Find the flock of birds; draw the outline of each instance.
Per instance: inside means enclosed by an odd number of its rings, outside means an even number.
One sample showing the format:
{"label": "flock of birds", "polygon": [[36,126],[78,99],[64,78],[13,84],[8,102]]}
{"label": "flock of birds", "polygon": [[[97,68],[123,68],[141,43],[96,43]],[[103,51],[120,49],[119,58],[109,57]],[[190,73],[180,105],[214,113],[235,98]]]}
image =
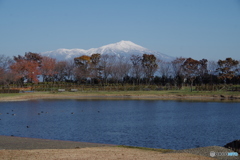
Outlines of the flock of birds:
{"label": "flock of birds", "polygon": [[[10,112],[5,113],[8,115],[16,116],[18,114],[14,113],[14,110],[10,110],[12,111]],[[45,113],[46,114],[49,112],[40,111],[42,112],[38,112],[37,115],[40,115]],[[30,128],[29,124],[28,126],[27,124],[26,128]],[[69,113],[73,115],[75,113],[73,112]],[[0,117],[0,122],[2,120],[1,117]],[[96,111],[99,113],[100,113],[100,111]],[[1,113],[0,113],[0,116],[3,114]],[[13,136],[15,135],[10,135]],[[83,113],[83,110],[82,111]]]}
{"label": "flock of birds", "polygon": [[[40,115],[44,113],[49,113],[47,112],[42,111],[36,114],[39,115]],[[10,114],[13,116],[17,115],[14,113],[11,114],[12,113],[7,112],[6,114]],[[26,126],[26,128],[30,128],[30,126]],[[71,114],[74,114],[74,112],[71,112]],[[10,110],[13,112],[14,112],[14,110]],[[1,116],[3,114],[1,113],[0,113]],[[100,111],[97,112],[100,113]],[[2,120],[1,117],[0,120]],[[82,111],[83,113],[83,110]]]}

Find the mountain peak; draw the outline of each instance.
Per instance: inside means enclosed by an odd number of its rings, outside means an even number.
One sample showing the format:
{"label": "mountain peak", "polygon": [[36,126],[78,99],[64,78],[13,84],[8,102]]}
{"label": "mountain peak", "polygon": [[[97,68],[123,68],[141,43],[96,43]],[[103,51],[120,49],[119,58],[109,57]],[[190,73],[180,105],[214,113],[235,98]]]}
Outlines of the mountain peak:
{"label": "mountain peak", "polygon": [[147,50],[147,49],[130,41],[126,41],[122,40],[122,41],[116,43],[110,44],[100,47],[102,49],[107,50],[105,49],[110,50],[114,51],[113,52],[121,50],[126,51],[124,52],[129,52],[133,50],[139,50],[144,51],[142,50]]}
{"label": "mountain peak", "polygon": [[134,46],[136,45],[136,44],[130,41],[127,41],[123,40],[121,41],[120,41],[114,44],[125,46],[123,45]]}
{"label": "mountain peak", "polygon": [[90,56],[95,53],[104,54],[114,55],[118,57],[122,56],[125,57],[129,57],[134,54],[134,55],[138,55],[142,56],[144,54],[153,54],[158,58],[164,60],[169,61],[173,59],[173,57],[166,55],[162,53],[150,50],[134,43],[130,41],[127,41],[123,40],[116,43],[109,44],[98,48],[92,48],[87,50],[81,49],[60,49],[53,51],[48,51],[40,54],[47,56],[55,58],[58,60],[61,60],[72,59],[76,57],[78,57],[82,55],[86,55]]}

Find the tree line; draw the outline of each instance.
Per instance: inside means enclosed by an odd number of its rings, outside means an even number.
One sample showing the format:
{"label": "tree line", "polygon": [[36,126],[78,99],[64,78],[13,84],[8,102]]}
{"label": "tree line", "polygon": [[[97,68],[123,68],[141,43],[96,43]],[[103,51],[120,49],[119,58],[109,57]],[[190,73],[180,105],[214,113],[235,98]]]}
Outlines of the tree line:
{"label": "tree line", "polygon": [[105,54],[103,55],[96,53],[90,56],[84,55],[71,60],[59,61],[53,58],[41,55],[37,53],[28,52],[23,56],[19,55],[12,58],[2,55],[0,55],[0,81],[1,85],[6,87],[12,84],[17,84],[21,86],[26,82],[29,83],[38,83],[40,78],[42,82],[70,82],[78,84],[96,84],[100,85],[117,84],[126,85],[124,84],[139,85],[145,84],[150,85],[158,85],[163,86],[170,85],[181,89],[183,84],[187,84],[192,88],[194,86],[200,86],[204,84],[240,84],[240,68],[239,61],[231,58],[226,58],[225,60],[209,61],[206,59],[197,60],[190,58],[179,57],[169,62],[158,59],[153,54],[133,55],[130,58]]}

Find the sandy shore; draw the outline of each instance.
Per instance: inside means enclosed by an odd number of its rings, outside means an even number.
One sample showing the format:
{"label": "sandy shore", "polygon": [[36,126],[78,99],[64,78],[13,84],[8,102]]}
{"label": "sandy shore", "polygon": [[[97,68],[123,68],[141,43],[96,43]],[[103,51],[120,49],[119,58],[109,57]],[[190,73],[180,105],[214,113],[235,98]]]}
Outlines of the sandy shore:
{"label": "sandy shore", "polygon": [[151,151],[146,151],[135,149],[131,149],[111,147],[96,147],[94,148],[72,149],[54,149],[32,150],[9,150],[1,151],[0,149],[0,159],[5,160],[11,159],[12,160],[41,160],[45,159],[50,160],[79,160],[120,160],[118,159],[125,160],[214,160],[214,158],[210,158],[191,154],[187,153],[173,153],[165,154],[157,152]]}
{"label": "sandy shore", "polygon": [[31,159],[39,160],[46,159],[50,160],[59,159],[73,160],[78,159],[94,160],[98,159],[103,160],[108,159],[139,160],[144,160],[148,159],[155,160],[210,160],[214,158],[196,155],[189,153],[165,153],[154,151],[145,150],[139,149],[118,147],[113,145],[100,144],[80,142],[65,141],[51,140],[38,139],[30,138],[12,137],[6,136],[0,136],[0,159],[2,160],[6,159],[19,160],[33,160]]}
{"label": "sandy shore", "polygon": [[7,136],[0,136],[0,160],[6,160],[10,159],[15,160],[30,160],[34,159],[39,160],[45,159],[52,160],[62,159],[71,160],[81,159],[92,160],[118,159],[129,160],[144,160],[148,159],[153,160],[209,160],[213,159],[224,160],[236,160],[240,159],[240,157],[222,157],[224,156],[211,158],[210,155],[210,151],[221,152],[233,152],[227,148],[216,146],[212,146],[181,150],[151,150],[135,148],[130,148],[122,147],[114,145],[80,142],[69,141],[55,140],[39,139],[33,138],[15,137]]}

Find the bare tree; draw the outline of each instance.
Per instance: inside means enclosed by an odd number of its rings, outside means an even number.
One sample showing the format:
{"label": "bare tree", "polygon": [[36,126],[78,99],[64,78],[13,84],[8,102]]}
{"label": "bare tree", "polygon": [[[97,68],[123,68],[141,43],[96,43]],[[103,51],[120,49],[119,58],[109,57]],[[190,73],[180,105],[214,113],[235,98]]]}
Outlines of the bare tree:
{"label": "bare tree", "polygon": [[237,68],[236,71],[236,76],[240,76],[240,61],[239,59],[238,64],[236,67]]}
{"label": "bare tree", "polygon": [[169,75],[171,71],[171,63],[170,62],[166,62],[161,60],[158,60],[158,71],[162,77],[169,77]]}
{"label": "bare tree", "polygon": [[140,79],[142,76],[144,72],[143,73],[142,61],[142,57],[138,55],[132,55],[130,59],[132,63],[132,65],[131,74],[134,79],[136,79],[137,84],[139,84],[140,80]]}
{"label": "bare tree", "polygon": [[179,57],[177,58],[171,62],[172,66],[172,72],[174,77],[179,76],[177,75],[182,75],[183,73],[182,65],[185,61],[186,59],[182,57]]}
{"label": "bare tree", "polygon": [[208,61],[207,67],[209,75],[210,74],[216,74],[216,71],[218,67],[218,65],[216,61],[210,60],[212,61]]}
{"label": "bare tree", "polygon": [[75,77],[74,78],[74,74],[75,64],[73,60],[67,60],[66,63],[66,69],[65,67],[66,75],[66,80],[71,81],[73,81]]}
{"label": "bare tree", "polygon": [[4,55],[0,55],[0,83],[2,83],[4,87],[5,84],[8,87],[10,83],[14,81],[15,77],[14,73],[13,75],[10,69],[11,64],[12,66],[13,61],[12,59]]}
{"label": "bare tree", "polygon": [[115,79],[116,82],[123,82],[124,78],[124,77],[128,76],[129,72],[131,67],[128,61],[125,57],[121,57],[117,58],[114,64],[113,66],[112,64],[112,71],[111,75],[113,79]]}
{"label": "bare tree", "polygon": [[201,85],[204,81],[205,80],[207,80],[209,76],[208,71],[208,60],[207,59],[203,59],[198,61],[200,62],[199,66],[200,66],[199,70],[199,74],[198,78],[200,82]]}
{"label": "bare tree", "polygon": [[113,69],[113,67],[116,61],[116,57],[112,55],[104,54],[105,55],[101,55],[100,62],[99,66],[100,64],[102,71],[102,76],[105,83],[107,83],[107,79],[111,76]]}
{"label": "bare tree", "polygon": [[55,73],[54,77],[55,81],[65,81],[67,74],[66,70],[67,66],[67,61],[58,61],[55,66]]}
{"label": "bare tree", "polygon": [[179,57],[177,58],[171,62],[172,68],[172,72],[174,79],[174,83],[176,87],[177,85],[180,90],[182,87],[182,85],[184,81],[184,77],[183,70],[182,66],[186,59],[182,57]]}

